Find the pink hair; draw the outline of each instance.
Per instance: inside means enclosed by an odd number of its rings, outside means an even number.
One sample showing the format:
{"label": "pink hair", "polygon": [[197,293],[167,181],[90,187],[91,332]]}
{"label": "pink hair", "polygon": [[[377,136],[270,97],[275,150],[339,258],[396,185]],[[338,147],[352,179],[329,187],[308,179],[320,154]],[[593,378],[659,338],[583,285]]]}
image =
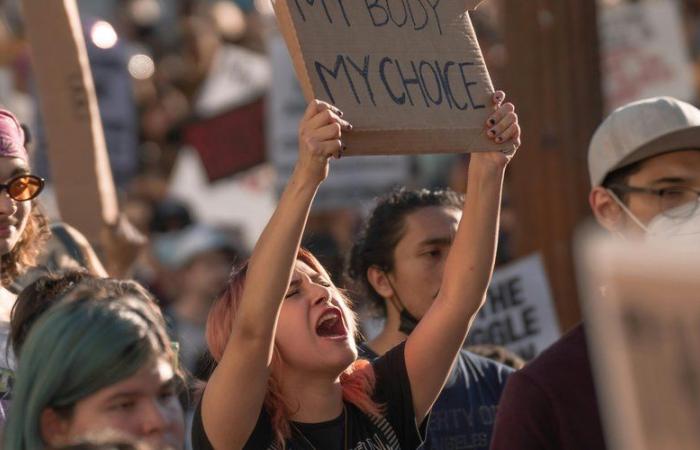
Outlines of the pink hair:
{"label": "pink hair", "polygon": [[[227,344],[243,292],[248,267],[246,263],[234,272],[224,293],[214,302],[208,316],[206,331],[207,345],[212,356],[218,363],[223,355]],[[382,407],[372,399],[376,381],[372,365],[367,360],[355,360],[340,376],[344,400],[353,404],[366,414],[378,417],[382,415]],[[264,401],[264,405],[271,418],[272,427],[278,441],[284,446],[284,442],[291,436],[290,418],[293,412],[292,406],[284,399],[277,377],[279,370],[279,354],[275,348],[272,365],[272,374],[268,381],[268,390]],[[308,250],[300,249],[297,258],[319,273],[328,275],[318,260]],[[356,329],[355,316],[350,307],[350,301],[344,294],[336,289],[336,293],[341,300],[341,307],[352,322],[349,326],[352,332]]]}

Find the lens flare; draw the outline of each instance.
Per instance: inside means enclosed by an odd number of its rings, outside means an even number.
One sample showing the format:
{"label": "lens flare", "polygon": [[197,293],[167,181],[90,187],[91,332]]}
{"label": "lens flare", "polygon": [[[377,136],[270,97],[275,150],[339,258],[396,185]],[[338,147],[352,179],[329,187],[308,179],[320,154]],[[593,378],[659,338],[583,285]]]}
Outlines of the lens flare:
{"label": "lens flare", "polygon": [[98,21],[93,26],[90,33],[91,39],[95,46],[101,49],[109,49],[115,46],[118,41],[118,36],[112,25],[105,21]]}
{"label": "lens flare", "polygon": [[141,80],[146,80],[153,76],[155,72],[155,64],[150,56],[143,54],[136,54],[129,59],[128,66],[128,71],[134,79]]}

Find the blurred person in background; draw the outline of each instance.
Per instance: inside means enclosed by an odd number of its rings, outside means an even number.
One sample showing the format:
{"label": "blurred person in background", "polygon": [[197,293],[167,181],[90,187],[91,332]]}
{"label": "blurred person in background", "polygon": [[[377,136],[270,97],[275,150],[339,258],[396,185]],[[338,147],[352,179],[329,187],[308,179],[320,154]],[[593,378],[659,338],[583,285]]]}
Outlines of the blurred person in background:
{"label": "blurred person in background", "polygon": [[[589,202],[597,222],[606,230],[619,238],[632,241],[648,238],[650,229],[659,221],[688,224],[687,234],[693,228],[696,238],[693,244],[697,249],[700,233],[700,110],[689,104],[669,97],[657,97],[629,104],[614,111],[599,127],[593,137],[587,153],[591,184]],[[606,448],[586,340],[586,328],[582,322],[509,379],[498,412],[492,445],[492,450],[585,450]]]}
{"label": "blurred person in background", "polygon": [[142,439],[158,449],[181,449],[184,445],[184,426],[182,409],[177,396],[182,384],[177,355],[166,331],[163,316],[150,295],[136,283],[94,279],[89,282],[80,283],[39,316],[25,316],[32,322],[22,347],[14,392],[13,405],[4,435],[4,448],[24,450],[63,446],[90,440],[91,436],[112,432],[129,438]]}
{"label": "blurred person in background", "polygon": [[182,230],[164,234],[158,237],[154,243],[155,253],[160,262],[168,268],[173,275],[169,280],[177,290],[175,296],[165,310],[170,330],[180,347],[180,360],[184,367],[197,378],[207,380],[210,366],[206,351],[205,326],[211,305],[226,284],[232,265],[245,257],[243,251],[224,233],[216,229],[203,225],[193,225]]}
{"label": "blurred person in background", "polygon": [[[443,282],[443,273],[460,221],[477,220],[472,217],[462,217],[464,197],[451,190],[412,190],[401,188],[383,197],[377,202],[351,252],[348,274],[361,294],[361,300],[372,305],[371,310],[386,320],[379,334],[371,340],[359,345],[360,356],[370,359],[376,358],[407,339],[418,325],[438,296]],[[488,450],[495,411],[507,379],[512,370],[508,367],[462,349],[440,396],[434,405],[424,449],[453,448],[461,446],[476,449]]]}
{"label": "blurred person in background", "polygon": [[[40,276],[19,293],[11,314],[11,326],[9,338],[12,350],[16,358],[20,359],[21,349],[31,328],[41,315],[73,289],[85,281],[90,280],[101,279],[83,270],[67,270],[60,273],[53,273]],[[98,281],[102,284],[106,281]]]}

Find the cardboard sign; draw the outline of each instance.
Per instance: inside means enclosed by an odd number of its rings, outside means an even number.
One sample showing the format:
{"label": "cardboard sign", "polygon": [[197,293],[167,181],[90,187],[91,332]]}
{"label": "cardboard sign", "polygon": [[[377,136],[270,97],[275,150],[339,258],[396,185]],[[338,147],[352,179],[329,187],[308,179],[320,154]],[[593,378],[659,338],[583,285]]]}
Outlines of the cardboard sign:
{"label": "cardboard sign", "polygon": [[675,251],[666,244],[646,245],[607,239],[584,240],[580,247],[580,267],[587,333],[603,422],[610,450],[653,450],[657,449],[694,450],[700,441],[700,310],[700,279],[698,275],[700,252]]}
{"label": "cardboard sign", "polygon": [[[268,51],[273,65],[272,78],[267,106],[268,140],[268,160],[272,162],[277,172],[276,190],[279,194],[284,189],[298,158],[298,127],[307,105],[294,73],[293,66],[283,40],[279,35],[271,35],[268,39]],[[315,212],[346,208],[359,208],[365,206],[377,196],[383,194],[396,185],[404,185],[410,179],[411,161],[409,156],[362,156],[331,161],[331,176],[321,185],[314,201],[313,208]]]}
{"label": "cardboard sign", "polygon": [[467,340],[467,345],[490,344],[501,345],[516,353],[526,360],[531,360],[560,337],[559,326],[541,256],[533,255],[502,268],[495,272],[487,294],[487,302],[482,308],[473,324]]}
{"label": "cardboard sign", "polygon": [[486,137],[485,122],[493,110],[491,97],[494,90],[467,11],[475,8],[482,1],[476,0],[275,0],[274,6],[280,28],[288,47],[306,100],[317,98],[337,105],[356,129],[344,135],[346,154],[399,154],[457,152],[505,149],[511,145],[496,145]]}
{"label": "cardboard sign", "polygon": [[49,143],[49,157],[54,185],[62,219],[79,229],[93,245],[98,246],[104,225],[116,223],[118,215],[118,205],[96,98],[94,85],[88,61],[84,39],[75,0],[23,0],[22,5],[27,28],[27,36],[31,47],[34,72],[41,100],[40,104]]}
{"label": "cardboard sign", "polygon": [[603,81],[606,109],[610,111],[627,103],[645,98],[662,95],[672,96],[687,101],[694,101],[695,95],[694,78],[690,56],[678,2],[671,0],[657,0],[636,2],[617,2],[613,5],[600,8],[599,21]]}

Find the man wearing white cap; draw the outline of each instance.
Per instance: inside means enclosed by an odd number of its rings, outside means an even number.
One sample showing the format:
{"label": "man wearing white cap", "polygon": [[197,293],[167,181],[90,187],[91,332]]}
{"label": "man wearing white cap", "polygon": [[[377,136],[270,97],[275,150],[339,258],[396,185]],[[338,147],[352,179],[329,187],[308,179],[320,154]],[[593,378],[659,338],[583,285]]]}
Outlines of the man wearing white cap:
{"label": "man wearing white cap", "polygon": [[[659,97],[632,103],[613,112],[596,131],[589,148],[589,169],[592,187],[589,197],[589,203],[598,223],[609,231],[625,239],[643,239],[666,223],[681,224],[685,232],[694,227],[697,234],[700,221],[700,110],[686,103],[667,97]],[[491,450],[552,450],[556,449],[577,450],[605,449],[605,445],[586,343],[584,324],[580,324],[523,369],[510,377],[501,399],[491,446]]]}

